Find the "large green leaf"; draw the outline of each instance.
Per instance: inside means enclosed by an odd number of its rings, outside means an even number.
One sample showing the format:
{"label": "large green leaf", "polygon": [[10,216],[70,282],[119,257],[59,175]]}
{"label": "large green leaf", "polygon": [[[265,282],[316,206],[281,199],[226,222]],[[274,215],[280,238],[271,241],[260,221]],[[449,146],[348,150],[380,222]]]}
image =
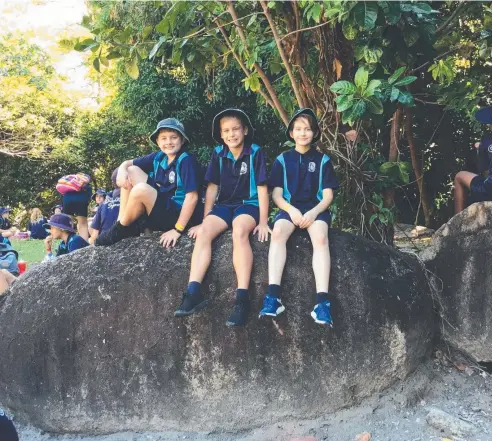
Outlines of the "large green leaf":
{"label": "large green leaf", "polygon": [[346,95],[353,94],[356,92],[356,86],[352,83],[348,81],[342,80],[334,83],[330,88],[331,91],[338,94],[342,94]]}
{"label": "large green leaf", "polygon": [[131,78],[135,80],[139,78],[139,73],[138,62],[136,57],[133,58],[125,63],[125,69],[127,73]]}
{"label": "large green leaf", "polygon": [[150,60],[153,59],[159,49],[163,43],[167,40],[167,36],[161,36],[158,41],[154,46],[150,52],[148,57]]}
{"label": "large green leaf", "polygon": [[387,23],[394,25],[399,21],[401,17],[401,13],[400,2],[391,0],[389,1],[378,1],[378,5],[380,6],[384,13]]}
{"label": "large green leaf", "polygon": [[347,110],[354,105],[353,95],[341,95],[336,98],[337,103],[337,110],[338,112],[342,112]]}
{"label": "large green leaf", "polygon": [[391,92],[390,98],[391,102],[393,102],[397,100],[400,94],[400,90],[398,88],[394,87],[392,87]]}
{"label": "large green leaf", "polygon": [[363,55],[366,62],[370,64],[373,63],[377,63],[383,54],[383,50],[380,48],[371,48],[367,46],[365,46],[363,50]]}
{"label": "large green leaf", "polygon": [[366,1],[358,2],[358,3],[353,10],[354,17],[358,25],[362,28],[366,30],[370,30],[374,28],[376,21],[378,13],[378,7],[377,3]]}
{"label": "large green leaf", "polygon": [[169,21],[168,17],[165,17],[164,19],[155,26],[155,30],[160,33],[165,35],[168,34],[169,30]]}
{"label": "large green leaf", "polygon": [[353,105],[353,111],[352,116],[353,114],[354,119],[359,119],[363,117],[366,111],[367,107],[366,101],[360,100]]}
{"label": "large green leaf", "polygon": [[371,80],[368,84],[366,88],[363,93],[363,97],[366,97],[373,96],[378,87],[381,85],[381,81],[379,80]]}
{"label": "large green leaf", "polygon": [[414,99],[413,95],[409,92],[400,92],[399,96],[398,97],[398,101],[402,104],[408,107],[414,106]]}
{"label": "large green leaf", "polygon": [[100,73],[100,60],[99,58],[95,58],[93,61],[93,66],[96,71]]}
{"label": "large green leaf", "polygon": [[142,39],[144,40],[149,36],[152,31],[153,27],[150,25],[146,26],[145,26],[142,31]]}
{"label": "large green leaf", "polygon": [[360,67],[357,71],[355,75],[355,84],[359,90],[363,91],[366,89],[368,81],[368,71],[364,67]]}
{"label": "large green leaf", "polygon": [[389,84],[394,84],[396,81],[403,73],[406,69],[406,66],[401,66],[403,67],[398,68],[388,79]]}
{"label": "large green leaf", "polygon": [[364,99],[370,112],[374,114],[382,114],[383,112],[383,105],[379,99],[374,96],[370,96]]}
{"label": "large green leaf", "polygon": [[394,86],[404,86],[410,84],[416,80],[418,78],[415,76],[407,76],[403,78],[394,83]]}
{"label": "large green leaf", "polygon": [[407,162],[400,162],[398,163],[399,171],[399,176],[401,181],[405,184],[409,184],[410,180],[410,172],[411,168],[409,163]]}
{"label": "large green leaf", "polygon": [[353,25],[350,22],[346,21],[343,25],[342,30],[343,34],[347,40],[353,40],[357,37],[358,33],[358,29]]}
{"label": "large green leaf", "polygon": [[413,12],[419,14],[429,14],[433,12],[432,8],[429,4],[421,2],[417,3],[403,2],[401,4],[401,10],[404,12]]}

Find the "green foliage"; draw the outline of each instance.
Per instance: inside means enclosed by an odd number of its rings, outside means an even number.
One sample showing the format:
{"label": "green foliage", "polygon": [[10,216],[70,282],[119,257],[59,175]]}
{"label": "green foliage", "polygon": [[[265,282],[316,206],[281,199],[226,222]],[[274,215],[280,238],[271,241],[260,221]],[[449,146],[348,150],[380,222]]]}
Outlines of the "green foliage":
{"label": "green foliage", "polygon": [[371,225],[376,221],[381,224],[386,225],[391,225],[395,223],[394,214],[395,206],[388,208],[384,207],[384,202],[380,195],[376,193],[373,193],[371,202],[376,212],[372,214],[369,220],[369,225]]}

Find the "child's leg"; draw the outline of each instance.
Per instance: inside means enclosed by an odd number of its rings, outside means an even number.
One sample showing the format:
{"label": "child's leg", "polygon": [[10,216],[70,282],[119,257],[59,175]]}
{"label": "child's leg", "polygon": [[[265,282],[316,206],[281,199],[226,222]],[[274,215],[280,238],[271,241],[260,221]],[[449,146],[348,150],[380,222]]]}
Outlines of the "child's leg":
{"label": "child's leg", "polygon": [[86,216],[76,216],[77,222],[77,231],[79,235],[87,241],[89,240],[89,236],[88,221]]}
{"label": "child's leg", "polygon": [[0,269],[0,295],[2,295],[6,290],[10,288],[10,287],[16,279],[17,278],[6,270],[2,269],[1,271]]}
{"label": "child's leg", "polygon": [[454,194],[455,204],[455,213],[458,213],[464,210],[466,203],[467,197],[467,193],[470,188],[472,179],[477,175],[473,173],[465,171],[461,171],[456,174],[454,181],[455,190]]}
{"label": "child's leg", "polygon": [[152,210],[157,198],[157,190],[145,183],[137,183],[131,190],[124,210],[122,210],[120,205],[120,224],[126,226],[130,225],[146,212],[148,215]]}
{"label": "child's leg", "polygon": [[268,263],[269,285],[278,285],[280,286],[285,265],[286,259],[286,245],[289,238],[295,230],[296,226],[291,222],[285,219],[279,219],[275,224],[272,232],[268,258]]}
{"label": "child's leg", "polygon": [[223,232],[227,230],[228,226],[226,222],[218,216],[212,215],[207,215],[201,225],[201,229],[196,241],[192,256],[189,282],[196,282],[201,283],[204,278],[211,261],[212,241]]}
{"label": "child's leg", "polygon": [[328,242],[328,225],[326,222],[317,220],[307,229],[312,242],[313,248],[313,257],[312,262],[316,285],[317,293],[328,293],[330,270],[331,263]]}
{"label": "child's leg", "polygon": [[232,227],[233,249],[233,264],[236,272],[238,289],[243,289],[248,290],[250,279],[253,262],[253,255],[249,238],[250,235],[256,226],[256,221],[251,215],[243,214],[236,217],[233,221]]}
{"label": "child's leg", "polygon": [[118,219],[121,221],[122,214],[124,213],[129,197],[131,191],[133,187],[140,183],[146,183],[148,179],[148,175],[142,170],[136,166],[129,166],[128,169],[128,173],[130,188],[120,188],[120,209]]}

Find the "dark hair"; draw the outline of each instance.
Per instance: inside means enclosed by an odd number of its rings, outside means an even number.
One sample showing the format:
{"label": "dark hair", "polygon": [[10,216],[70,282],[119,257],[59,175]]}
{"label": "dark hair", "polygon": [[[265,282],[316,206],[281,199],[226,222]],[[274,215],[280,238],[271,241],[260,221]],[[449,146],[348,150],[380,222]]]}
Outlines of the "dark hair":
{"label": "dark hair", "polygon": [[296,120],[300,118],[303,118],[307,120],[311,129],[313,130],[313,136],[314,138],[319,135],[319,127],[317,121],[312,115],[303,113],[301,114],[300,114],[291,121],[291,132],[293,129],[293,127]]}

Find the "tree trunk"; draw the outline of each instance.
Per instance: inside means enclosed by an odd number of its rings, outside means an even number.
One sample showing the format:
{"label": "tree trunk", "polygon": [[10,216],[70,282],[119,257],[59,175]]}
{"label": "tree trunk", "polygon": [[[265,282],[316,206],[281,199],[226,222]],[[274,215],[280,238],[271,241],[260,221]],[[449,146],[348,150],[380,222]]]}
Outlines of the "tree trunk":
{"label": "tree trunk", "polygon": [[411,109],[405,109],[405,127],[410,151],[412,166],[416,179],[419,191],[421,203],[424,215],[426,227],[430,228],[432,220],[432,208],[427,193],[426,194],[422,165],[413,136],[413,113]]}

